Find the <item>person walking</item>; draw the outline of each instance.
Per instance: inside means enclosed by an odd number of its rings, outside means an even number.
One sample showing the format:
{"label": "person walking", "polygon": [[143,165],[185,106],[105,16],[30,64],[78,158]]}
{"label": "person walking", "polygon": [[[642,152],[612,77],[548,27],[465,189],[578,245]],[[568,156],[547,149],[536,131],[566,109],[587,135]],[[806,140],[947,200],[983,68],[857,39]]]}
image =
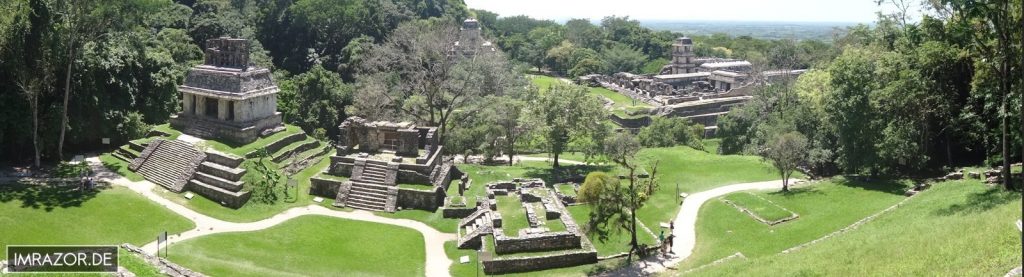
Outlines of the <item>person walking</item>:
{"label": "person walking", "polygon": [[659,239],[660,247],[659,249],[663,258],[666,254],[665,248],[666,244],[665,241],[664,230],[661,230],[659,235]]}

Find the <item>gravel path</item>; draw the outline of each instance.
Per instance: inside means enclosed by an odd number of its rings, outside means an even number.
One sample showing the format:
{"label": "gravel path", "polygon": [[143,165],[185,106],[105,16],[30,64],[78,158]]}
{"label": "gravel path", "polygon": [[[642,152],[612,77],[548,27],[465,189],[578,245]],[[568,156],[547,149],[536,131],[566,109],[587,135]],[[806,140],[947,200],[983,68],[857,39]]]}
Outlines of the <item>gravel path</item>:
{"label": "gravel path", "polygon": [[[695,227],[700,207],[707,201],[727,194],[740,191],[753,190],[781,189],[781,180],[734,184],[692,194],[685,198],[679,213],[674,220],[675,228],[673,233],[675,237],[672,249],[673,254],[663,258],[658,256],[650,257],[628,267],[603,275],[614,276],[633,276],[650,275],[670,268],[674,269],[676,265],[691,255],[696,242]],[[800,180],[791,179],[791,188]]]}
{"label": "gravel path", "polygon": [[[446,241],[457,239],[455,234],[441,232],[421,222],[405,219],[395,219],[378,216],[366,211],[360,211],[348,212],[333,210],[317,205],[292,208],[270,218],[259,221],[247,223],[230,222],[206,216],[158,195],[153,190],[156,185],[148,181],[133,182],[105,168],[97,157],[91,157],[87,160],[100,181],[104,181],[114,185],[126,187],[186,218],[194,222],[197,228],[177,235],[170,235],[168,239],[172,244],[189,239],[218,233],[255,231],[268,228],[297,217],[307,215],[320,215],[355,220],[393,225],[414,229],[423,234],[426,251],[426,276],[450,276],[448,270],[452,262],[447,256],[444,247]],[[155,240],[142,246],[143,250],[152,254],[158,250]]]}

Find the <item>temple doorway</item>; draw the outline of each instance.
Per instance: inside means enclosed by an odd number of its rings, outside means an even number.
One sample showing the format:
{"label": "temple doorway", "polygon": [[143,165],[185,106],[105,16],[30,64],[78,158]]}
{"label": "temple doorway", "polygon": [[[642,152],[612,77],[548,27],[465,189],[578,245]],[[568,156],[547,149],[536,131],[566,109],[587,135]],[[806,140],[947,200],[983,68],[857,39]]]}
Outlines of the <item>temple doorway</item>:
{"label": "temple doorway", "polygon": [[204,115],[210,117],[217,118],[218,116],[218,110],[219,106],[218,99],[212,98],[205,98],[205,108]]}

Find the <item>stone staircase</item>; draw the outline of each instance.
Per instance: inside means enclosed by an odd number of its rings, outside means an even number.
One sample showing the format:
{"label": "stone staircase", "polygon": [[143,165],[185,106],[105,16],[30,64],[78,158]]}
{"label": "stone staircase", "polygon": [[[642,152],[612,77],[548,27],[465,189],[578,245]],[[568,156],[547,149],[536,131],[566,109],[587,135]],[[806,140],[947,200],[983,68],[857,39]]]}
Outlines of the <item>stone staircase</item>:
{"label": "stone staircase", "polygon": [[207,139],[211,139],[216,138],[216,127],[209,123],[205,121],[196,119],[192,119],[189,124],[186,124],[187,127],[181,132],[187,134],[200,138]]}
{"label": "stone staircase", "polygon": [[339,190],[334,206],[341,206],[372,211],[379,211],[394,212],[397,199],[397,186],[394,181],[388,182],[389,169],[386,163],[373,161],[359,160],[353,171],[353,177],[347,183],[348,190]]}
{"label": "stone staircase", "polygon": [[[237,166],[241,162],[224,162],[223,159],[207,159],[198,165],[198,170],[189,182],[189,189],[209,199],[216,201],[225,206],[233,208],[238,208],[245,204],[251,196],[251,191],[243,191],[244,181],[240,180],[246,174],[246,169],[233,167],[232,164]],[[211,157],[216,154],[210,154]]]}
{"label": "stone staircase", "polygon": [[461,220],[458,229],[458,238],[457,246],[461,249],[474,249],[479,248],[482,242],[481,237],[492,233],[493,229],[492,222],[492,213],[487,209],[481,208],[469,216]]}
{"label": "stone staircase", "polygon": [[183,141],[175,140],[155,140],[149,144],[142,154],[132,162],[132,168],[150,181],[177,193],[184,190],[185,186],[192,177],[198,165],[206,158],[206,154],[196,149],[193,145]]}

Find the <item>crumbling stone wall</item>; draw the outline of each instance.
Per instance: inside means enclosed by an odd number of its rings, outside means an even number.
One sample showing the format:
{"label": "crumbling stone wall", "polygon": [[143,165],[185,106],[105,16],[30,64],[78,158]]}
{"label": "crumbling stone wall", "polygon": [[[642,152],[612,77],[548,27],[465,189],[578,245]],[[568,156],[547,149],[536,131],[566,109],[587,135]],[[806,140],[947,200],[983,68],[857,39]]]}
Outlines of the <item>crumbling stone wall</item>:
{"label": "crumbling stone wall", "polygon": [[397,206],[401,207],[404,209],[416,209],[434,211],[439,207],[443,205],[445,194],[443,190],[438,189],[426,191],[402,188],[398,188],[398,193]]}
{"label": "crumbling stone wall", "polygon": [[559,232],[557,233],[527,234],[518,236],[520,237],[495,236],[494,251],[499,254],[507,254],[525,252],[533,252],[557,250],[580,248],[580,236],[567,232]]}
{"label": "crumbling stone wall", "polygon": [[328,198],[334,198],[338,193],[339,188],[343,182],[341,181],[313,177],[309,179],[311,184],[309,194],[312,195]]}
{"label": "crumbling stone wall", "polygon": [[481,257],[482,262],[485,274],[500,274],[541,270],[555,268],[568,267],[596,263],[598,259],[596,251],[586,251],[582,252],[573,252],[561,254],[528,257],[506,258],[499,258]]}

